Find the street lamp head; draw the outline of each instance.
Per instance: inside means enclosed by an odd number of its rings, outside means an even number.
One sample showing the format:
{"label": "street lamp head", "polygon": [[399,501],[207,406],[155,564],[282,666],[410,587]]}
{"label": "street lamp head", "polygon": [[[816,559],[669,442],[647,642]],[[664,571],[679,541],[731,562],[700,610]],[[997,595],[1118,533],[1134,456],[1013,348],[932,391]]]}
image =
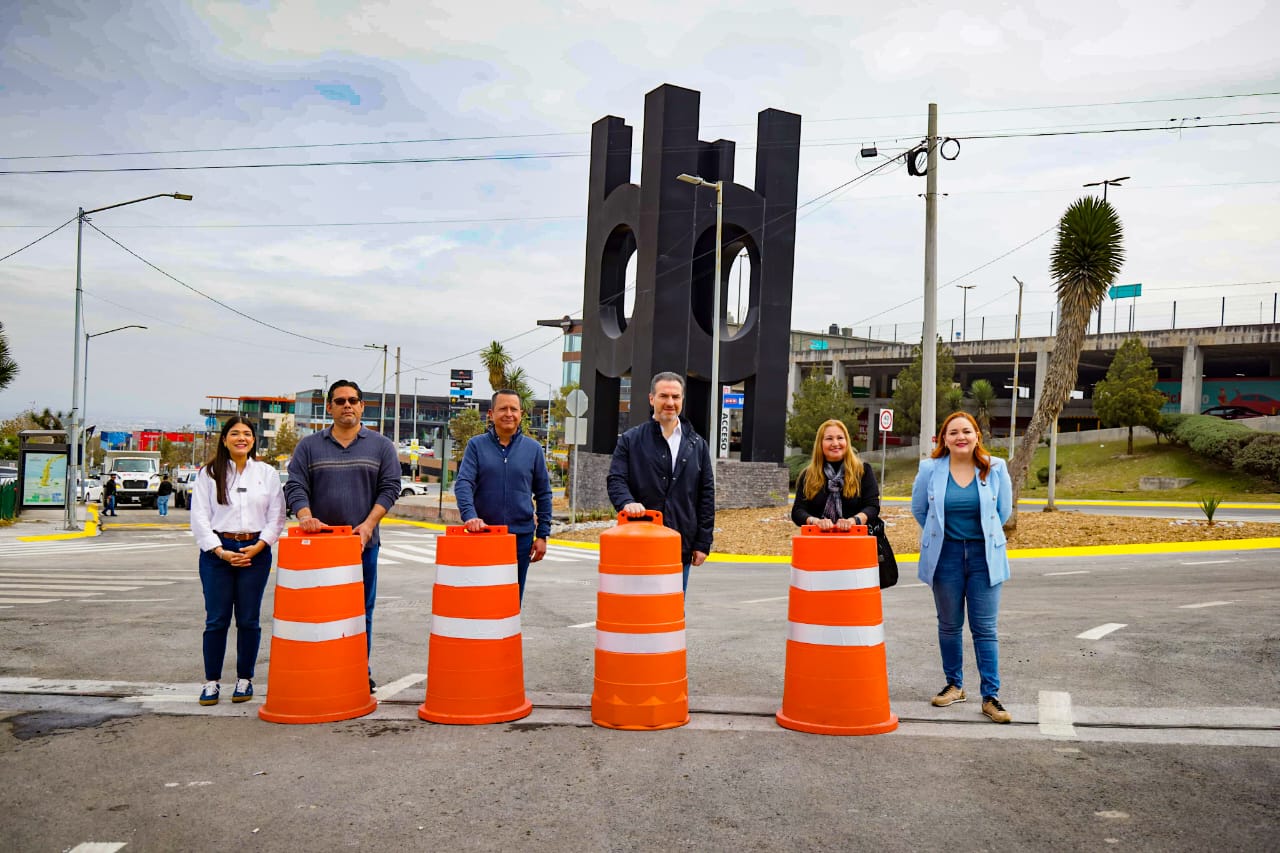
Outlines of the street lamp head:
{"label": "street lamp head", "polygon": [[175,199],[180,200],[189,201],[193,200],[193,196],[189,194],[179,193],[174,193],[170,195]]}
{"label": "street lamp head", "polygon": [[677,176],[677,180],[683,182],[698,186],[706,184],[706,182],[702,178],[684,173]]}

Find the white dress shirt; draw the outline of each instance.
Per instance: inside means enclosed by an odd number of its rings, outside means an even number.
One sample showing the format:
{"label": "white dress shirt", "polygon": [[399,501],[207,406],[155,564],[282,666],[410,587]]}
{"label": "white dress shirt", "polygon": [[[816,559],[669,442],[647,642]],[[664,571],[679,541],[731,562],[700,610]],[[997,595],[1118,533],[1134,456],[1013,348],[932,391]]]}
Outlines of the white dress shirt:
{"label": "white dress shirt", "polygon": [[678,457],[678,453],[682,436],[682,427],[681,423],[678,419],[670,437],[664,437],[670,448],[671,464],[671,468],[674,473]]}
{"label": "white dress shirt", "polygon": [[234,463],[229,463],[226,488],[228,504],[217,504],[217,487],[207,467],[201,470],[192,487],[190,506],[190,526],[200,551],[209,551],[223,546],[215,530],[224,533],[259,532],[261,540],[271,547],[277,543],[285,528],[285,503],[278,470],[256,459],[248,459],[243,471],[237,471]]}

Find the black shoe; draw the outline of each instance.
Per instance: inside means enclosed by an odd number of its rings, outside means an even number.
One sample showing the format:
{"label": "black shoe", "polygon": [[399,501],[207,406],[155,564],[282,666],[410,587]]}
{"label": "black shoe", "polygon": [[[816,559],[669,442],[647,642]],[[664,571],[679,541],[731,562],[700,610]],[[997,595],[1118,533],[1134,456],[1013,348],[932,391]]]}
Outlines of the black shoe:
{"label": "black shoe", "polygon": [[375,692],[376,686],[376,682],[370,675],[369,680],[369,689],[371,694]]}

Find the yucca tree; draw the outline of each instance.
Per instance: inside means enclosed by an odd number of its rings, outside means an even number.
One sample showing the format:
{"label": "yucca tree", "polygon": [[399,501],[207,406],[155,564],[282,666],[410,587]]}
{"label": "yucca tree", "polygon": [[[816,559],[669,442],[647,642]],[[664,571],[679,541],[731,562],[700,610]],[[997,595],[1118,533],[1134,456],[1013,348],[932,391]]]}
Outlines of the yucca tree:
{"label": "yucca tree", "polygon": [[969,395],[974,404],[974,416],[985,441],[990,441],[992,435],[990,423],[993,405],[996,394],[995,389],[989,381],[984,379],[979,379],[972,382],[969,389]]}
{"label": "yucca tree", "polygon": [[496,392],[504,388],[507,371],[510,366],[512,359],[499,341],[494,340],[484,349],[480,353],[480,359],[487,372],[492,391]]}
{"label": "yucca tree", "polygon": [[1072,204],[1059,221],[1057,240],[1050,259],[1050,273],[1056,287],[1058,299],[1058,324],[1053,352],[1050,357],[1040,399],[1009,466],[1013,492],[1013,512],[1005,528],[1014,530],[1017,520],[1017,503],[1033,455],[1042,437],[1060,414],[1076,383],[1079,359],[1091,314],[1097,309],[1118,275],[1124,261],[1123,228],[1115,209],[1104,199],[1085,197]]}

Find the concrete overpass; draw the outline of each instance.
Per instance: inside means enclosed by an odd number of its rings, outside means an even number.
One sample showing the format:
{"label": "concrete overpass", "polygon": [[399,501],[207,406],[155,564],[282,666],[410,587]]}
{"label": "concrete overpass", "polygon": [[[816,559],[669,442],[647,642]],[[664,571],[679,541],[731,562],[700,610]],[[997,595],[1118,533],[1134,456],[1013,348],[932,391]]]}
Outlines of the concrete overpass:
{"label": "concrete overpass", "polygon": [[[1118,347],[1129,337],[1138,336],[1148,348],[1162,380],[1180,382],[1180,412],[1199,413],[1205,377],[1233,377],[1264,379],[1280,377],[1280,323],[1268,323],[1181,329],[1088,334],[1081,356],[1076,387],[1084,393],[1084,399],[1069,401],[1060,420],[1061,431],[1096,428],[1097,420],[1092,407],[1093,386],[1104,378]],[[793,332],[788,401],[806,377],[817,375],[842,380],[863,407],[871,411],[891,406],[894,378],[912,359],[912,345],[827,333]],[[951,343],[956,365],[956,380],[966,391],[974,380],[987,379],[998,391],[992,422],[993,431],[1002,436],[1008,434],[1015,344],[1012,338]],[[1018,400],[1019,431],[1027,422],[1039,397],[1056,336],[1025,338],[1020,343],[1019,385],[1034,389],[1032,397]],[[827,349],[811,349],[813,340],[823,342]]]}

